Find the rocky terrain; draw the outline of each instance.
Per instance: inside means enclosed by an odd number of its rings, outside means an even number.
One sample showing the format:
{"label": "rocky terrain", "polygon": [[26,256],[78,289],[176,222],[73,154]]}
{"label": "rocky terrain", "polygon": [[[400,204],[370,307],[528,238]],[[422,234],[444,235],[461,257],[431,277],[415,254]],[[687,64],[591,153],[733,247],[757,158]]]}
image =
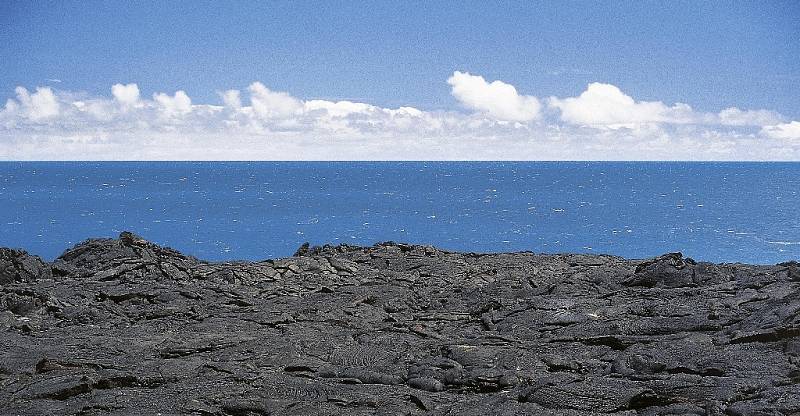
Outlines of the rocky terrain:
{"label": "rocky terrain", "polygon": [[258,262],[208,263],[123,232],[118,239],[87,240],[49,264],[20,250],[0,249],[0,415],[186,414],[201,415],[325,415],[329,414],[446,415],[785,415],[800,414],[800,265],[794,262],[770,266],[698,263],[677,253],[643,261],[596,255],[480,254],[447,252],[431,247],[389,243],[368,247],[337,246],[301,247],[294,257]]}

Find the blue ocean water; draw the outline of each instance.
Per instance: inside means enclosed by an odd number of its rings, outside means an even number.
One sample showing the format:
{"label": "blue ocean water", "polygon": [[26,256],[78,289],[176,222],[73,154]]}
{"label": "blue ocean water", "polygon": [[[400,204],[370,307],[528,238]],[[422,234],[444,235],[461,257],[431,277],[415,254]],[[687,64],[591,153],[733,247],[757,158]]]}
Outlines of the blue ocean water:
{"label": "blue ocean water", "polygon": [[800,163],[671,163],[565,162],[523,163],[493,162],[259,162],[255,163],[133,162],[0,162],[0,245],[21,248],[50,260],[87,237],[112,237],[128,229],[156,242],[208,260],[261,259],[291,255],[302,242],[366,244],[389,240],[429,244],[452,250],[482,252],[512,251],[609,253],[638,259],[676,250],[700,260],[723,262],[773,263],[800,258]]}

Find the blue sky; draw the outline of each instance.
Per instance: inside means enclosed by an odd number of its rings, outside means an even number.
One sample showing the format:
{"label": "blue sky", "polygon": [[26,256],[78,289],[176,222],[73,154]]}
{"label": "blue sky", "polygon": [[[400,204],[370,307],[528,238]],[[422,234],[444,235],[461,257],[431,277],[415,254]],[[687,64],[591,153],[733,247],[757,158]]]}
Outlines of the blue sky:
{"label": "blue sky", "polygon": [[[109,97],[111,85],[136,83],[141,98],[183,90],[193,104],[224,105],[219,92],[230,89],[245,90],[256,80],[272,91],[285,92],[301,100],[353,101],[383,108],[413,107],[428,112],[492,111],[459,98],[448,81],[456,71],[482,76],[487,82],[499,80],[515,87],[519,94],[538,97],[546,110],[546,97],[578,97],[593,82],[612,85],[639,102],[687,103],[697,113],[717,113],[726,108],[770,111],[780,115],[773,124],[800,120],[800,2],[585,1],[519,2],[240,2],[221,4],[217,2],[72,2],[0,1],[0,97],[24,102],[15,89],[21,85],[33,94],[36,87],[50,87],[61,104],[60,116],[68,101],[90,97]],[[30,132],[33,127],[14,122],[12,140]],[[8,158],[20,154],[10,150]]]}

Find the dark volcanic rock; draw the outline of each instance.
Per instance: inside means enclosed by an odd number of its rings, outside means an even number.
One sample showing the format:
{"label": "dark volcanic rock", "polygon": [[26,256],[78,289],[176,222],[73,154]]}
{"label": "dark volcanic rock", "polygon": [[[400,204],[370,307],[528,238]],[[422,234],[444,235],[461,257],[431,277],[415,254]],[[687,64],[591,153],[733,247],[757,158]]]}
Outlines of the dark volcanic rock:
{"label": "dark volcanic rock", "polygon": [[49,266],[42,261],[39,257],[30,255],[24,251],[7,248],[0,248],[0,285],[6,285],[12,283],[25,283],[34,281],[40,277],[47,278],[51,277],[51,270]]}
{"label": "dark volcanic rock", "polygon": [[207,263],[124,232],[119,239],[89,240],[69,250],[51,264],[17,250],[0,248],[0,414],[66,414],[323,415],[327,414],[538,415],[787,415],[800,413],[800,270],[796,262],[760,266],[701,263],[674,253],[643,262],[595,255],[465,254],[390,242],[366,248],[349,246],[301,247],[294,257],[260,262]]}

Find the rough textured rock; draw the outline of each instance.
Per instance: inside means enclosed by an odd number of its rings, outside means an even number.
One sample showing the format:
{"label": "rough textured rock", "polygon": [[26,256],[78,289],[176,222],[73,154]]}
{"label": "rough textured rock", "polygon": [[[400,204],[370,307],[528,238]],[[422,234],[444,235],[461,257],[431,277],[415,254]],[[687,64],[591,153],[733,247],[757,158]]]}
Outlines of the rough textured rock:
{"label": "rough textured rock", "polygon": [[349,246],[301,247],[295,257],[258,262],[208,263],[123,232],[119,239],[89,240],[69,250],[51,264],[18,250],[0,249],[0,414],[71,414],[322,415],[329,414],[534,415],[800,415],[800,274],[796,261],[769,266],[701,263],[674,253],[644,261],[592,255],[482,254],[445,252],[432,247],[385,243],[366,248]]}

